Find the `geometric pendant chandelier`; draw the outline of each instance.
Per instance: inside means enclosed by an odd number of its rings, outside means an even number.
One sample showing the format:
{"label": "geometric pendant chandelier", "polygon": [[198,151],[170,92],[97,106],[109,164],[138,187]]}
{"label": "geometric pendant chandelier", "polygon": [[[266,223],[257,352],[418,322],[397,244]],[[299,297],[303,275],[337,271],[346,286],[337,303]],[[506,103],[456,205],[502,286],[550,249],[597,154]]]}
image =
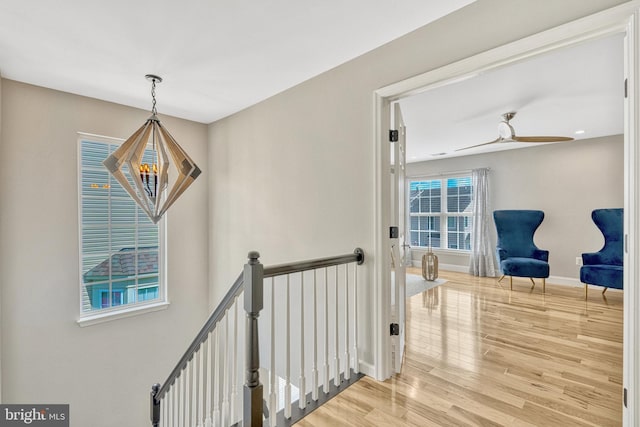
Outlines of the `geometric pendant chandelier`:
{"label": "geometric pendant chandelier", "polygon": [[145,123],[114,152],[102,163],[153,222],[157,223],[167,210],[202,172],[198,167],[163,126],[157,116],[155,93],[156,82],[163,82],[159,76],[149,74],[144,77],[152,82],[152,113]]}

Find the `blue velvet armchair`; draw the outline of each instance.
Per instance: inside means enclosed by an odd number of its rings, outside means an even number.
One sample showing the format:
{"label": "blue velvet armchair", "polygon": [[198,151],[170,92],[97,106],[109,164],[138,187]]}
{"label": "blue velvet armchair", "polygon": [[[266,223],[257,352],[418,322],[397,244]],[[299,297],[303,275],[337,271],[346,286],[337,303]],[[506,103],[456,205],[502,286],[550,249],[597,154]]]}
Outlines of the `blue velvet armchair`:
{"label": "blue velvet armchair", "polygon": [[497,242],[496,255],[502,275],[499,282],[507,275],[510,276],[510,289],[513,289],[513,276],[520,277],[528,277],[533,284],[532,289],[536,286],[533,278],[542,278],[543,294],[545,290],[545,281],[549,274],[549,265],[548,261],[549,251],[537,248],[533,240],[533,235],[544,219],[544,212],[537,210],[496,210],[493,214],[497,232]]}
{"label": "blue velvet armchair", "polygon": [[605,287],[602,292],[604,294],[608,288],[623,289],[623,208],[615,208],[613,209],[597,209],[592,212],[592,219],[604,236],[604,247],[597,252],[582,254],[583,265],[580,270],[580,281],[585,284],[585,300],[588,295],[588,284],[596,285]]}

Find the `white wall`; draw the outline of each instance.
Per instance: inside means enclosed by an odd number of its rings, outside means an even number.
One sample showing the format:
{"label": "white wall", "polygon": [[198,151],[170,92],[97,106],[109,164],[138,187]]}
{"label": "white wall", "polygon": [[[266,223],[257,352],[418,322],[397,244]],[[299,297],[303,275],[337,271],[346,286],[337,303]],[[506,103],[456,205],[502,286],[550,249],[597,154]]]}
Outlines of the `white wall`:
{"label": "white wall", "polygon": [[[379,88],[612,6],[623,2],[616,0],[585,1],[573,0],[559,2],[551,0],[506,2],[501,0],[480,0],[442,19],[254,106],[211,125],[209,136],[210,201],[211,305],[217,303],[238,273],[249,249],[259,250],[267,264],[352,251],[355,246],[362,246],[368,256],[361,280],[361,290],[371,286],[375,199],[374,180],[373,92]],[[363,293],[360,303],[361,324],[374,325],[373,292]],[[374,364],[372,330],[367,330],[360,339],[363,348],[362,361]]]}
{"label": "white wall", "polygon": [[[536,246],[550,251],[550,282],[556,281],[579,283],[579,268],[574,261],[581,253],[599,250],[603,243],[603,237],[591,220],[591,210],[598,208],[623,207],[624,169],[623,135],[545,145],[498,152],[408,164],[408,176],[420,176],[485,167],[490,167],[491,209],[537,209],[545,211],[545,218],[535,235]],[[469,256],[454,255],[444,252],[438,253],[440,263],[467,267]],[[423,252],[414,249],[412,256],[417,262]],[[493,240],[495,246],[495,228],[491,227]]]}
{"label": "white wall", "polygon": [[208,292],[207,201],[207,126],[166,117],[160,117],[176,139],[203,169],[203,176],[192,185],[168,212],[168,279],[170,307],[166,310],[81,328],[76,322],[79,315],[79,279],[77,156],[77,131],[126,138],[147,119],[149,112],[15,82],[2,80],[2,122],[0,152],[0,239],[1,326],[2,396],[4,403],[70,403],[71,425],[101,427],[149,425],[149,392],[152,384],[164,380],[206,318]]}

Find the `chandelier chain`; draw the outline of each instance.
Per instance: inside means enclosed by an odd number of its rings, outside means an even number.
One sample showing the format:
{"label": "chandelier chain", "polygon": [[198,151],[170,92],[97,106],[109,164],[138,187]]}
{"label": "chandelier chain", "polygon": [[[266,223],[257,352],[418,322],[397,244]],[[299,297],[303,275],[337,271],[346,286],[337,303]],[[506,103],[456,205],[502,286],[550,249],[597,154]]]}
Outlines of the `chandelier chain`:
{"label": "chandelier chain", "polygon": [[152,86],[151,90],[152,100],[152,109],[151,111],[153,115],[156,115],[157,114],[156,105],[155,90],[156,86],[156,78],[152,79]]}

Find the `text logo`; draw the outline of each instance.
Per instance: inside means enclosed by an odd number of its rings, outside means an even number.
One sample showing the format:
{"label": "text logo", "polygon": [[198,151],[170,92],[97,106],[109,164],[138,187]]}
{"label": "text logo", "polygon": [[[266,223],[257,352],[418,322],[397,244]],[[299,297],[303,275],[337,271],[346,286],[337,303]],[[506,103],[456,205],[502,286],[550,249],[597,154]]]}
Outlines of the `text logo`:
{"label": "text logo", "polygon": [[69,404],[53,404],[49,405],[31,404],[5,404],[0,406],[0,427],[32,426],[36,427],[40,426],[45,427],[69,427]]}

